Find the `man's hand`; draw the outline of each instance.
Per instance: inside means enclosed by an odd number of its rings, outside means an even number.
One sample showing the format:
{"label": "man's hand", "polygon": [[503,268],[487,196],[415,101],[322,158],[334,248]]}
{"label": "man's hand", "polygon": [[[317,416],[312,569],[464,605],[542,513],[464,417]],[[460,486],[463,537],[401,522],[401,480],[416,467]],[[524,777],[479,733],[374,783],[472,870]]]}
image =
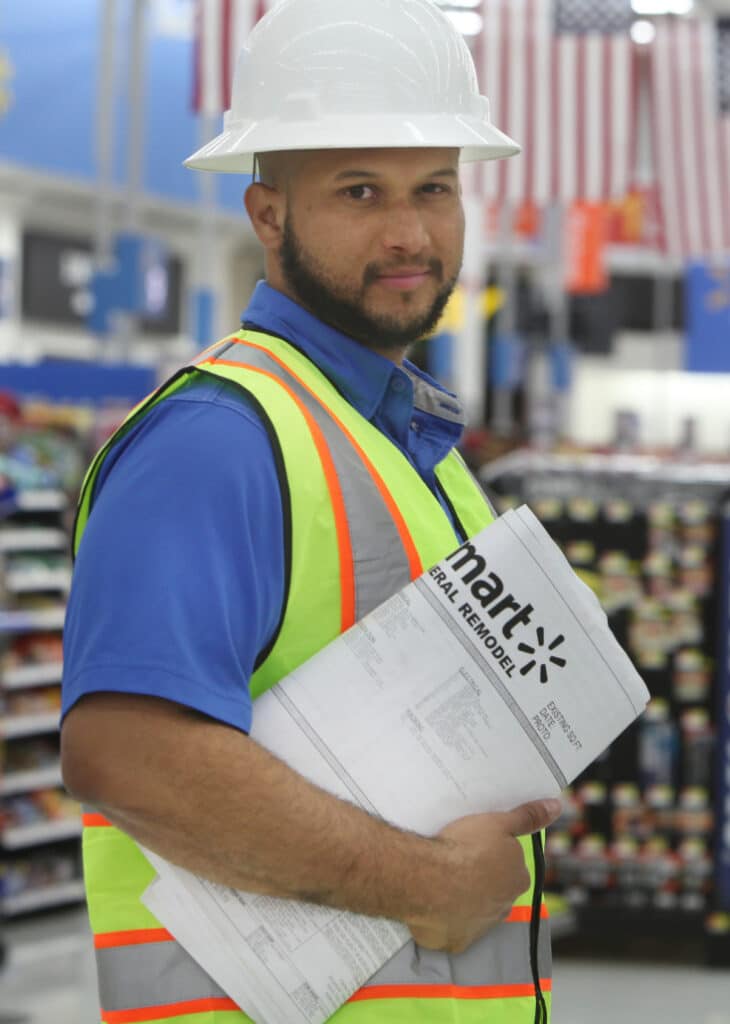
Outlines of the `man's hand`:
{"label": "man's hand", "polygon": [[545,828],[560,815],[561,802],[549,800],[526,804],[510,812],[478,815],[461,819],[451,824],[440,833],[436,840],[446,846],[451,869],[444,872],[444,890],[434,896],[433,907],[423,917],[407,922],[417,943],[424,947],[456,954],[463,951],[508,915],[515,901],[531,885],[521,846],[515,837],[531,834]]}

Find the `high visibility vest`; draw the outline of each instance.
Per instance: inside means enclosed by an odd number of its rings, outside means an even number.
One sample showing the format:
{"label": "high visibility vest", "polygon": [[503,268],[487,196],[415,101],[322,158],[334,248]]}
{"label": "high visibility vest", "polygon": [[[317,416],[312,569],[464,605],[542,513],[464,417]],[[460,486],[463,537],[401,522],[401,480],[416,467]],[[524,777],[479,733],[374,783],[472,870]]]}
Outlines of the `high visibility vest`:
{"label": "high visibility vest", "polygon": [[[448,514],[399,449],[357,412],[308,358],[282,339],[246,329],[206,351],[135,410],[93,461],[82,489],[74,538],[77,551],[91,508],[95,481],[110,449],[158,403],[177,391],[194,374],[232,381],[258,412],[268,432],[279,471],[286,530],[287,592],[281,624],[269,648],[261,653],[250,686],[255,698],[388,598],[453,551],[457,543]],[[550,1018],[550,943],[544,905],[541,900],[542,851],[535,837],[520,840],[533,884],[517,901],[508,919],[459,957],[420,949],[412,941],[333,1016],[334,1024],[541,1024]],[[155,873],[133,840],[92,811],[84,816],[83,855],[89,914],[96,949],[102,1020],[108,1024],[244,1024],[250,1020],[185,952],[139,900]],[[471,537],[493,521],[490,505],[455,450],[436,469],[438,488],[464,534]]]}

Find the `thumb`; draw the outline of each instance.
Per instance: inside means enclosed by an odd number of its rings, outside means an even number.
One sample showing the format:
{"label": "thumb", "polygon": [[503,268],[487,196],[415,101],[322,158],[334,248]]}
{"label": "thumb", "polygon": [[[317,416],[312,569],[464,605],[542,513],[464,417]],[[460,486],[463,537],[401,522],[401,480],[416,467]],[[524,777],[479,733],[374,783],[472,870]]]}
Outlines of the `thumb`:
{"label": "thumb", "polygon": [[545,828],[559,817],[562,810],[562,802],[558,799],[547,799],[527,803],[503,814],[503,821],[506,831],[514,837],[529,835],[537,832]]}

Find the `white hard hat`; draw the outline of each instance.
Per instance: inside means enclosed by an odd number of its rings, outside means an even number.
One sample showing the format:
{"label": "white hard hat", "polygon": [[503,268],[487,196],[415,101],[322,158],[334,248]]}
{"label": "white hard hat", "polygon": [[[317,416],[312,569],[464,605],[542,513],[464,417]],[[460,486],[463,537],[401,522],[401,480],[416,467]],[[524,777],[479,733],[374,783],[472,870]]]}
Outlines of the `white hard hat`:
{"label": "white hard hat", "polygon": [[226,115],[222,134],[185,161],[189,168],[229,173],[251,173],[256,153],[323,149],[408,148],[459,148],[465,161],[491,160],[518,154],[520,147],[491,124],[488,99],[480,94],[475,66],[465,41],[433,0],[282,0],[256,26],[239,55],[234,78],[232,108]]}

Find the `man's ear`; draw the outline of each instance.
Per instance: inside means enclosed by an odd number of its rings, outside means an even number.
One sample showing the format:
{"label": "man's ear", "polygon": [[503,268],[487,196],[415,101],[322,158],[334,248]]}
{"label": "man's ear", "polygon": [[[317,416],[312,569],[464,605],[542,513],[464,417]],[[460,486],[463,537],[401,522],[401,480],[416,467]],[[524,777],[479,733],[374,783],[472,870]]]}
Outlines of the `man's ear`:
{"label": "man's ear", "polygon": [[249,186],[244,197],[244,204],[256,234],[263,247],[268,250],[278,249],[281,243],[285,219],[285,198],[278,188],[268,186],[260,182],[256,182]]}

